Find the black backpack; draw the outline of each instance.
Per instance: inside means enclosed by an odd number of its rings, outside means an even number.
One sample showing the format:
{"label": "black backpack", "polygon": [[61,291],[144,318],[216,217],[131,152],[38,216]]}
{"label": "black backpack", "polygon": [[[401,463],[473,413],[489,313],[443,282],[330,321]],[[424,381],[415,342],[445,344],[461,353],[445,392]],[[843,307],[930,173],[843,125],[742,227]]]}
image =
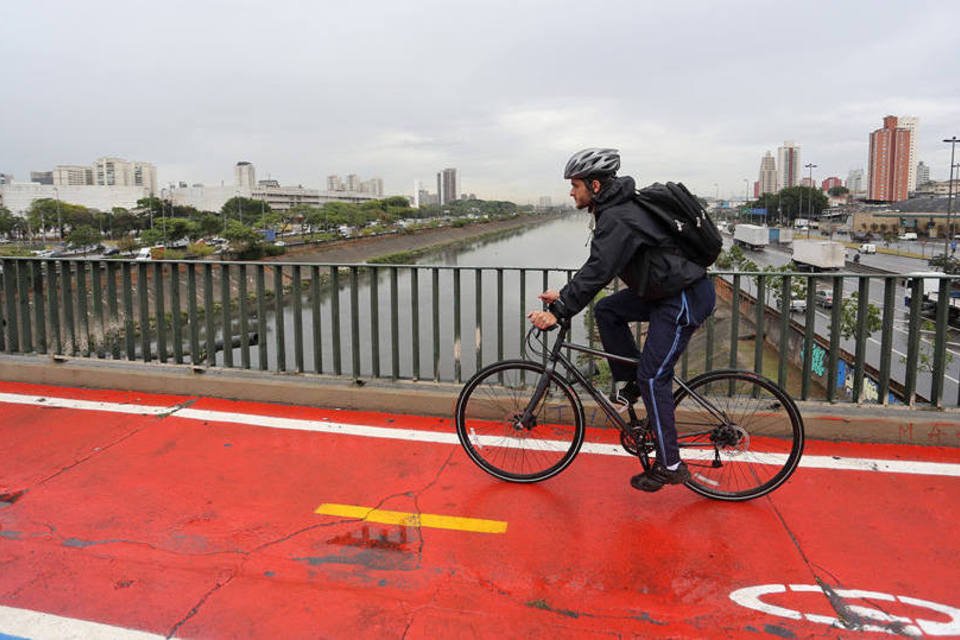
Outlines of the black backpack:
{"label": "black backpack", "polygon": [[635,201],[670,231],[685,256],[693,262],[705,268],[713,264],[722,250],[722,236],[697,198],[692,195],[682,183],[667,182],[666,184],[655,183],[636,192]]}

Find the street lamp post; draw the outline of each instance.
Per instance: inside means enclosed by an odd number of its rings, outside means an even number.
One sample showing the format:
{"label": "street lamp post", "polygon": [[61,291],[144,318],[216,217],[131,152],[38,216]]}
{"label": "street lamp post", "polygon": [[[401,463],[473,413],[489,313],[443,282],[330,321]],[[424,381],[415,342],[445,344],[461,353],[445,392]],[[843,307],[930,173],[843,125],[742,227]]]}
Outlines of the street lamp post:
{"label": "street lamp post", "polygon": [[944,248],[944,258],[946,259],[949,254],[949,244],[953,237],[952,220],[953,179],[954,171],[955,146],[959,140],[956,135],[951,138],[942,141],[951,144],[951,155],[948,188],[947,230]]}
{"label": "street lamp post", "polygon": [[59,191],[57,187],[54,187],[54,191],[56,196],[56,206],[58,222],[58,234],[61,241],[63,240],[63,228],[61,211],[60,204]]}
{"label": "street lamp post", "polygon": [[809,220],[812,220],[812,212],[813,190],[812,170],[818,166],[812,163],[809,163],[803,166],[809,170],[809,187],[811,190],[808,199],[808,215],[807,236],[809,239],[810,233],[810,225]]}

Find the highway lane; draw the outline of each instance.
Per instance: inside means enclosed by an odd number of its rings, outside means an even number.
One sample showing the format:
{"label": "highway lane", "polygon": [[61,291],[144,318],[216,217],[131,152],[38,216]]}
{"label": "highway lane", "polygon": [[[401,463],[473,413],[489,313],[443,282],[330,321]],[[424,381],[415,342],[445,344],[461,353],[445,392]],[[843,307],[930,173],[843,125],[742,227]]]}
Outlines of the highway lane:
{"label": "highway lane", "polygon": [[[904,302],[907,291],[899,282],[896,288],[891,377],[899,382],[905,381],[908,331],[908,309]],[[944,387],[945,404],[950,405],[956,403],[960,389],[960,332],[950,327],[947,338],[947,352],[951,360],[947,366]],[[861,264],[896,273],[930,271],[925,260],[885,254],[861,255]],[[747,257],[760,266],[782,266],[790,261],[790,251],[777,247],[768,247],[765,251],[747,253]],[[870,365],[880,368],[880,333],[876,332],[868,338],[866,360]],[[884,282],[879,279],[870,279],[869,302],[883,312]],[[830,324],[830,309],[817,307],[815,311],[817,335],[828,336]],[[929,398],[933,378],[929,372],[919,371],[917,385],[919,394]],[[921,330],[921,350],[929,355],[932,365],[934,332]],[[846,297],[857,291],[859,284],[857,278],[850,277],[843,280],[843,292]],[[742,284],[745,291],[752,294],[757,290],[752,279],[743,279]],[[853,354],[855,350],[855,340],[841,340],[840,346]],[[793,319],[803,325],[807,317],[804,313],[793,313]],[[832,290],[832,283],[828,278],[822,279],[818,287]],[[724,237],[728,244],[730,237]]]}

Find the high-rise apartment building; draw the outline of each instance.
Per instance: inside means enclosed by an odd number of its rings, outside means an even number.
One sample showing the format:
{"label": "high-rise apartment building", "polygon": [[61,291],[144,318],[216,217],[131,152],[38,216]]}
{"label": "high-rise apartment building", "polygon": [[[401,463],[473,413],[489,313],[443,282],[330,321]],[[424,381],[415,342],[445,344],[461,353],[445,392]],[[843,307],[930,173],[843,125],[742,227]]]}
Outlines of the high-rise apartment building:
{"label": "high-rise apartment building", "polygon": [[821,191],[827,192],[833,188],[842,186],[842,182],[840,178],[835,176],[826,178],[822,181],[821,186]]}
{"label": "high-rise apartment building", "polygon": [[0,173],[0,185],[13,184],[14,180],[14,175],[8,174]]}
{"label": "high-rise apartment building", "polygon": [[49,185],[53,185],[53,171],[48,171],[44,172],[30,171],[30,182],[40,184]]}
{"label": "high-rise apartment building", "polygon": [[917,164],[916,171],[916,184],[918,187],[930,182],[930,168],[922,160]]}
{"label": "high-rise apartment building", "polygon": [[349,174],[346,178],[346,187],[347,191],[354,192],[360,192],[360,181],[358,175],[354,174]]}
{"label": "high-rise apartment building", "polygon": [[380,178],[373,178],[359,183],[359,192],[373,195],[378,197],[382,197],[384,192],[383,187],[383,180]]}
{"label": "high-rise apartment building", "polygon": [[447,168],[437,174],[437,183],[440,205],[450,202],[455,201],[459,198],[459,188],[457,172],[457,168]]}
{"label": "high-rise apartment building", "polygon": [[94,179],[94,171],[90,166],[78,165],[57,165],[53,171],[53,185],[58,186],[74,186],[91,185],[95,184]]}
{"label": "high-rise apartment building", "polygon": [[864,178],[862,169],[851,169],[848,174],[847,180],[845,185],[851,194],[859,194],[864,193]]}
{"label": "high-rise apartment building", "polygon": [[900,116],[897,123],[898,127],[906,129],[910,131],[910,139],[908,165],[909,166],[908,189],[910,191],[916,190],[917,182],[917,173],[916,175],[917,159],[918,133],[919,118],[912,116]]}
{"label": "high-rise apartment building", "polygon": [[777,172],[777,191],[787,188],[800,185],[801,166],[800,153],[800,147],[793,141],[784,141],[784,145],[778,148],[777,164],[776,168]]}
{"label": "high-rise apartment building", "polygon": [[153,165],[149,163],[135,161],[131,162],[119,158],[105,157],[96,160],[93,166],[93,184],[104,186],[132,186],[143,187],[151,193],[156,193],[157,189],[156,171]]}
{"label": "high-rise apartment building", "polygon": [[868,198],[875,201],[896,202],[906,200],[908,195],[910,170],[909,165],[911,133],[909,129],[898,126],[897,116],[888,115],[883,120],[883,127],[870,133],[869,160],[869,181]]}
{"label": "high-rise apartment building", "polygon": [[758,192],[756,196],[766,193],[773,194],[777,192],[777,171],[776,162],[770,151],[767,151],[761,160],[758,183],[759,183]]}
{"label": "high-rise apartment building", "polygon": [[245,161],[238,161],[235,167],[235,184],[242,189],[252,190],[257,187],[257,183],[255,175],[255,168],[252,163]]}

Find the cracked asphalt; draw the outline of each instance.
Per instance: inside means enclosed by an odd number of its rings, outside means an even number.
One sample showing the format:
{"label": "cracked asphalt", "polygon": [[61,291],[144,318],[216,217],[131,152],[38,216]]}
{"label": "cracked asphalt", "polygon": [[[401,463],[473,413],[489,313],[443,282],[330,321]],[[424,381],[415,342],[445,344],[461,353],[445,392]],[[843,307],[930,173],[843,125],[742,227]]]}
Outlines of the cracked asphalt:
{"label": "cracked asphalt", "polygon": [[[0,638],[71,637],[44,632],[45,615],[84,638],[91,622],[113,631],[101,637],[216,638],[741,638],[960,637],[959,539],[960,451],[950,448],[810,442],[806,456],[928,463],[921,471],[887,472],[882,463],[851,470],[802,466],[788,483],[766,498],[738,504],[710,501],[678,486],[648,495],[628,487],[638,463],[626,456],[582,454],[569,469],[545,483],[518,486],[499,482],[478,470],[456,444],[450,419],[354,412],[199,398],[0,383],[0,475]],[[325,516],[317,507],[328,503],[361,507],[362,517]],[[506,524],[502,532],[457,529],[463,519]],[[615,442],[614,433],[589,432],[592,441]],[[35,623],[22,623],[22,611],[43,614]],[[438,515],[441,526],[427,526],[424,514]]]}

